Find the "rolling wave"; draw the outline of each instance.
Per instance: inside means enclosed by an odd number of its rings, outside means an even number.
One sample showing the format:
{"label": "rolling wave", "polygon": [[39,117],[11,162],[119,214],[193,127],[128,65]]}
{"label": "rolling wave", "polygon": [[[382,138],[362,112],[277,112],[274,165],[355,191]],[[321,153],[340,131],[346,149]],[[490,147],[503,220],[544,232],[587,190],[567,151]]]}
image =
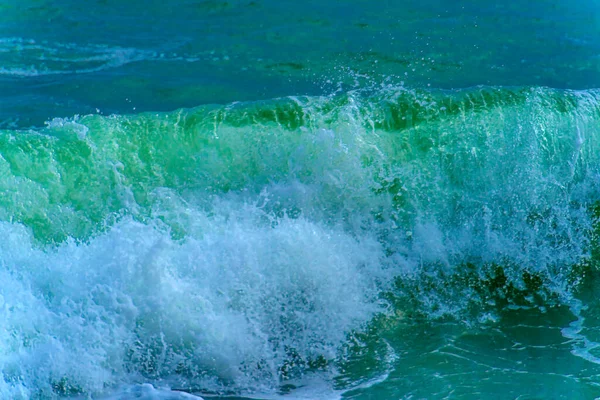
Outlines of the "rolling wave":
{"label": "rolling wave", "polygon": [[[289,384],[319,373],[331,382],[344,358],[345,345],[385,319],[421,314],[426,318],[453,318],[480,313],[491,302],[520,306],[543,301],[569,304],[585,269],[595,264],[596,210],[600,167],[600,92],[526,88],[474,88],[457,91],[414,90],[386,87],[323,97],[291,97],[262,102],[214,105],[168,112],[55,119],[39,130],[0,130],[0,229],[5,240],[0,243],[0,317],[3,321],[0,392],[4,398],[46,398],[106,393],[113,388],[150,382],[192,392],[241,394],[276,393]],[[134,386],[140,392],[154,393],[152,387]]]}

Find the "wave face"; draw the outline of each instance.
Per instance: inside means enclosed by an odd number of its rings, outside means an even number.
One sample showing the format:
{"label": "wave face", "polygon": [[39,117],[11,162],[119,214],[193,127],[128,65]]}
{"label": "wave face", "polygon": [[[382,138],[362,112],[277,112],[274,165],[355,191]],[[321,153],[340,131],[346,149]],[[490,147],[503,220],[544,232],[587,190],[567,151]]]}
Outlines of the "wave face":
{"label": "wave face", "polygon": [[346,345],[385,318],[398,319],[407,316],[463,320],[487,314],[492,297],[508,304],[572,304],[582,268],[594,261],[594,206],[598,200],[600,164],[600,92],[523,88],[479,88],[457,91],[421,91],[391,87],[327,97],[300,97],[135,115],[91,116],[51,120],[44,129],[0,131],[0,255],[0,318],[4,328],[0,334],[0,393],[2,398],[53,398],[107,394],[115,388],[147,382],[198,393],[275,393],[317,375],[333,390],[341,389],[334,379],[344,362]]}

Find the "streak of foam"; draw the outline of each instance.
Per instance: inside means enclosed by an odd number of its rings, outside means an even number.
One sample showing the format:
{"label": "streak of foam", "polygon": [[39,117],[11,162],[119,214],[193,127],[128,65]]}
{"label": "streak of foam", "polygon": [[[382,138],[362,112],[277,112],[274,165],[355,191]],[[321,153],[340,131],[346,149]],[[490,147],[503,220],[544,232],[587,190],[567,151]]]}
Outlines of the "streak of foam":
{"label": "streak of foam", "polygon": [[13,61],[8,55],[0,68],[0,75],[8,75],[20,77],[29,77],[60,74],[97,72],[106,69],[119,67],[130,63],[152,58],[151,52],[131,48],[111,47],[99,45],[80,45],[60,43],[37,42],[33,40],[26,40],[19,38],[5,38],[0,40],[0,53],[10,54],[18,54],[19,58]]}
{"label": "streak of foam", "polygon": [[132,385],[123,387],[119,389],[113,394],[106,397],[103,397],[99,400],[203,400],[203,398],[198,396],[178,391],[173,391],[169,389],[161,388],[160,387],[156,388],[150,384],[143,384],[139,385]]}
{"label": "streak of foam", "polygon": [[0,69],[0,75],[19,77],[23,78],[53,75],[92,73],[124,66],[133,63],[144,61],[156,61],[160,62],[171,61],[194,62],[200,61],[215,62],[214,51],[209,51],[187,55],[179,55],[175,53],[165,53],[129,47],[110,46],[98,44],[82,44],[39,41],[16,38],[0,38],[0,54],[5,54]]}
{"label": "streak of foam", "polygon": [[572,348],[571,353],[576,356],[584,359],[592,363],[600,365],[600,357],[593,355],[592,351],[596,349],[600,348],[600,343],[588,339],[582,332],[586,328],[585,323],[585,318],[582,314],[587,308],[582,302],[576,299],[571,300],[570,310],[576,318],[576,320],[570,323],[569,327],[561,328],[561,334],[572,342]]}

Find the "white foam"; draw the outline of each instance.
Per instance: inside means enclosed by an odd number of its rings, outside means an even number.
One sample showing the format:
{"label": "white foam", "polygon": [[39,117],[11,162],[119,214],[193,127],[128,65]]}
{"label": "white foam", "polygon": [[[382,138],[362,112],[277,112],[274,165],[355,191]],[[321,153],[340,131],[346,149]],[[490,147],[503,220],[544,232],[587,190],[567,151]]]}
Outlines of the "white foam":
{"label": "white foam", "polygon": [[164,388],[155,388],[152,384],[146,384],[125,386],[116,391],[117,392],[106,397],[102,397],[102,400],[130,400],[134,399],[141,400],[203,400],[201,397],[178,391],[174,391]]}
{"label": "white foam", "polygon": [[128,383],[161,380],[177,387],[218,390],[221,386],[268,391],[275,389],[279,381],[278,369],[293,351],[305,360],[320,355],[331,359],[347,333],[369,320],[378,309],[379,282],[386,282],[381,245],[370,237],[354,237],[342,231],[303,219],[282,219],[275,226],[260,220],[263,216],[258,210],[244,209],[242,213],[229,210],[227,217],[198,215],[196,229],[183,241],[175,241],[159,223],[142,224],[127,218],[85,244],[70,241],[52,250],[35,248],[29,232],[20,225],[1,223],[0,264],[1,323],[4,328],[0,333],[0,398],[28,398],[35,395],[51,397],[55,393],[103,393],[106,389]]}

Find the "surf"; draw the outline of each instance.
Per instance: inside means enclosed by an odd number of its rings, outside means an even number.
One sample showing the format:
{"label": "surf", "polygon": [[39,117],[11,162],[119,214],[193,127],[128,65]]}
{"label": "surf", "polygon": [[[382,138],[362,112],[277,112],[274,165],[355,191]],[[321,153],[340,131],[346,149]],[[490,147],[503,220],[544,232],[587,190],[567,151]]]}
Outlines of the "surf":
{"label": "surf", "polygon": [[203,106],[163,113],[55,118],[40,128],[0,131],[0,229],[5,240],[0,244],[3,335],[0,393],[7,398],[58,398],[68,396],[107,395],[118,388],[152,392],[144,383],[204,395],[277,395],[318,376],[334,394],[360,385],[337,379],[362,347],[353,343],[371,343],[385,361],[372,379],[385,376],[396,358],[392,349],[376,338],[379,331],[412,318],[473,324],[500,314],[499,308],[572,306],[586,274],[591,275],[596,261],[599,136],[599,92],[530,87],[481,87],[459,90],[421,90],[385,86],[320,97],[300,96],[262,101]]}

